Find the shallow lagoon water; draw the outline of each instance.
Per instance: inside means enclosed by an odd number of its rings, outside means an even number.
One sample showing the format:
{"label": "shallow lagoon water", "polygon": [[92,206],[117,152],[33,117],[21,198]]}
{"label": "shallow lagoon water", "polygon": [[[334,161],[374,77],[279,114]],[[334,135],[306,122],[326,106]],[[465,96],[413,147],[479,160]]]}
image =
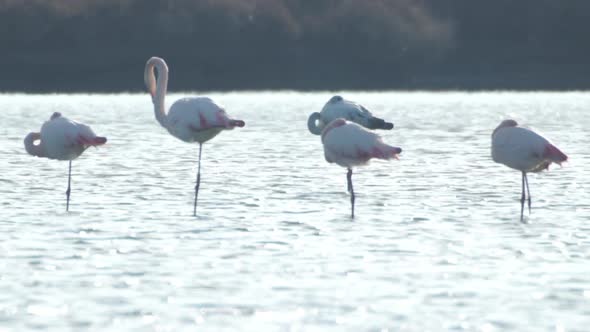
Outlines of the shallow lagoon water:
{"label": "shallow lagoon water", "polygon": [[[400,161],[377,161],[356,170],[353,179],[357,196],[356,218],[352,221],[344,169],[324,161],[320,138],[307,132],[306,119],[311,112],[318,111],[334,93],[243,92],[207,94],[226,107],[231,116],[245,120],[246,127],[224,132],[204,145],[198,218],[191,217],[198,146],[176,140],[156,123],[148,94],[96,95],[1,95],[0,194],[2,217],[0,224],[0,331],[48,330],[61,331],[327,330],[478,331],[585,331],[590,323],[590,133],[590,93],[344,92],[343,97],[360,102],[376,114],[396,123],[393,131],[380,132],[386,142],[404,148]],[[490,133],[507,116],[542,131],[571,158],[569,163],[529,177],[533,202],[532,215],[519,223],[520,174],[490,160]],[[27,156],[22,141],[27,132],[37,130],[55,110],[87,124],[110,140],[105,147],[87,150],[73,165],[71,213],[64,212],[68,163]],[[167,105],[185,94],[170,94]]]}

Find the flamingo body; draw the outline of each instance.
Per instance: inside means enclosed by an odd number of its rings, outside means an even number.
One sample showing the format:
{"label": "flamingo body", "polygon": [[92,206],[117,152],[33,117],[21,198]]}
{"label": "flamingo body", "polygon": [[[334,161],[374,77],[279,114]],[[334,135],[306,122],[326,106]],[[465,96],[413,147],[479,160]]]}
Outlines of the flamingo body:
{"label": "flamingo body", "polygon": [[528,192],[528,200],[529,214],[531,207],[531,199],[527,174],[529,172],[540,172],[549,168],[549,164],[556,163],[560,165],[569,158],[546,138],[530,129],[519,127],[517,122],[509,119],[503,121],[494,131],[492,135],[492,146],[491,150],[492,158],[495,162],[503,164],[522,173],[521,214],[521,220],[523,220],[524,203],[527,196],[525,190]]}
{"label": "flamingo body", "polygon": [[[146,86],[152,98],[156,120],[173,136],[185,142],[199,142],[199,154],[197,180],[195,188],[194,215],[196,215],[197,198],[200,181],[200,165],[202,144],[219,134],[223,130],[230,130],[236,127],[244,127],[244,121],[231,119],[222,107],[207,97],[182,98],[174,102],[167,114],[164,107],[168,80],[168,66],[162,58],[152,57],[147,61],[144,72],[144,78]],[[155,72],[159,73],[156,81]]]}
{"label": "flamingo body", "polygon": [[[68,188],[66,192],[67,198],[66,210],[69,210],[70,187],[71,173],[71,161],[77,158],[90,146],[97,146],[105,144],[108,139],[96,135],[89,126],[68,119],[62,116],[59,112],[55,112],[42,126],[40,132],[32,132],[27,135],[24,140],[25,150],[31,155],[50,159],[63,160],[69,160]],[[36,140],[40,143],[35,144]]]}
{"label": "flamingo body", "polygon": [[[26,137],[24,141],[26,151],[33,156],[42,157],[59,160],[73,160],[77,158],[90,146],[98,146],[106,143],[107,139],[96,135],[89,126],[70,120],[59,113],[55,112],[50,119],[43,124],[40,133],[36,132],[29,133]],[[39,144],[34,143],[39,140]]]}
{"label": "flamingo body", "polygon": [[224,109],[208,97],[194,97],[192,98],[183,98],[175,102],[171,107],[167,115],[168,121],[167,129],[172,135],[185,142],[194,142],[203,143],[211,139],[225,129],[230,130],[237,126],[243,126],[243,122],[232,120],[228,117]]}
{"label": "flamingo body", "polygon": [[333,121],[326,126],[322,133],[322,140],[326,162],[335,163],[348,169],[347,176],[348,191],[351,193],[351,215],[354,219],[354,208],[355,196],[352,181],[352,167],[365,165],[373,158],[389,160],[388,159],[396,158],[401,153],[402,149],[384,143],[378,135],[368,130],[353,122],[346,121],[345,119],[340,118]]}
{"label": "flamingo body", "polygon": [[503,164],[516,170],[527,172],[539,172],[548,168],[552,162],[559,164],[567,160],[567,156],[564,154],[547,139],[541,135],[527,128],[519,127],[510,122],[498,127],[495,131],[492,137],[492,158],[495,162]]}
{"label": "flamingo body", "polygon": [[84,124],[73,121],[56,113],[50,120],[45,122],[41,128],[40,139],[47,158],[61,160],[73,160],[79,157],[88,147],[101,145],[106,143],[106,138],[97,136],[90,127]]}
{"label": "flamingo body", "polygon": [[311,114],[308,120],[308,128],[310,132],[317,135],[321,135],[322,130],[330,123],[336,119],[341,118],[354,122],[368,129],[381,129],[390,130],[395,126],[375,116],[363,106],[357,103],[343,99],[341,96],[333,96],[324,106],[320,112],[315,112]]}
{"label": "flamingo body", "polygon": [[374,133],[367,130],[353,122],[349,122],[343,119],[336,119],[329,124],[324,130],[322,134],[322,140],[326,160],[330,163],[335,163],[343,167],[349,168],[367,164],[371,158],[386,159],[396,158],[397,154],[401,153],[401,149],[397,147],[389,146],[382,141],[381,137]]}

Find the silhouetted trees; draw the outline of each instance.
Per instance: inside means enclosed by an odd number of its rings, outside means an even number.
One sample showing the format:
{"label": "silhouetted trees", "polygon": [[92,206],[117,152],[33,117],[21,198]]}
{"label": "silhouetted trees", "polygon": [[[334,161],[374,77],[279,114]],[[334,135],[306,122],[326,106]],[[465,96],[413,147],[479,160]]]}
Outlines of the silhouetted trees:
{"label": "silhouetted trees", "polygon": [[478,88],[590,88],[587,33],[590,29],[590,2],[583,0],[495,0],[225,0],[0,0],[0,45],[4,68],[0,81],[0,90],[49,91],[114,91],[143,89],[142,74],[144,62],[152,55],[162,56],[168,61],[172,72],[171,88],[177,90],[293,88],[297,89]]}

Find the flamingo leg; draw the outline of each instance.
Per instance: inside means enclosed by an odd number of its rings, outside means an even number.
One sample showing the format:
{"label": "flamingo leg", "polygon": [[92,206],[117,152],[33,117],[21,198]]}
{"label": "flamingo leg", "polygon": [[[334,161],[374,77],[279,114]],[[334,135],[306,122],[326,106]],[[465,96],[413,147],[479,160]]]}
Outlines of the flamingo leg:
{"label": "flamingo leg", "polygon": [[199,143],[199,147],[198,166],[197,175],[195,189],[194,208],[194,214],[193,214],[196,218],[197,212],[197,203],[198,193],[200,185],[200,181],[201,173],[200,175],[201,163],[202,143]]}
{"label": "flamingo leg", "polygon": [[354,218],[354,210],[355,196],[352,181],[352,170],[353,169],[349,168],[347,173],[347,177],[348,191],[350,192],[351,196],[351,218]]}
{"label": "flamingo leg", "polygon": [[521,200],[521,223],[523,220],[524,203],[526,199],[525,190],[526,173],[522,172],[522,183]]}
{"label": "flamingo leg", "polygon": [[67,201],[66,206],[66,211],[69,211],[69,207],[71,188],[71,172],[72,162],[70,159],[69,163],[68,182],[68,186],[66,192]]}
{"label": "flamingo leg", "polygon": [[531,198],[529,186],[528,179],[528,177],[526,173],[524,173],[524,177],[527,191],[527,200],[528,204],[529,216],[531,213]]}

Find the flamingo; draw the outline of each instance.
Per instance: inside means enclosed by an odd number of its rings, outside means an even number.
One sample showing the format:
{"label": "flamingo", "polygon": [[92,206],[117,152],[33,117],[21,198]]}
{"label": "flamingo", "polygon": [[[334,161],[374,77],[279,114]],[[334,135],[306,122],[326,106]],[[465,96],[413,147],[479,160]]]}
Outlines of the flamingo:
{"label": "flamingo", "polygon": [[[63,116],[59,112],[55,112],[41,127],[41,132],[32,132],[27,135],[24,140],[25,149],[30,155],[52,159],[61,160],[69,160],[68,185],[66,192],[67,201],[66,206],[66,211],[69,211],[70,196],[71,190],[71,178],[72,160],[78,158],[89,146],[97,146],[105,144],[107,140],[106,137],[97,136],[90,127],[84,124],[73,121]],[[35,144],[36,140],[40,143]]]}
{"label": "flamingo", "polygon": [[[173,136],[185,142],[195,142],[199,143],[198,168],[195,188],[194,207],[193,215],[196,216],[197,210],[197,201],[200,184],[200,177],[202,145],[225,129],[230,130],[236,127],[244,127],[244,121],[229,118],[224,109],[208,97],[199,97],[183,98],[175,101],[166,115],[164,104],[168,80],[168,68],[166,62],[160,57],[151,57],[146,64],[144,72],[144,78],[146,86],[152,98],[156,120]],[[155,70],[159,75],[156,81]]]}
{"label": "flamingo", "polygon": [[316,135],[321,135],[323,128],[332,121],[338,118],[342,118],[359,124],[369,129],[378,129],[391,130],[394,126],[392,123],[386,122],[382,119],[373,116],[371,112],[361,105],[354,102],[343,99],[341,96],[335,95],[325,104],[320,113],[316,112],[312,113],[308,119],[308,128],[310,132]]}
{"label": "flamingo", "polygon": [[[528,201],[529,215],[531,210],[531,198],[528,181],[527,172],[540,172],[545,169],[548,169],[551,163],[556,163],[560,165],[563,162],[567,161],[568,157],[547,139],[534,131],[526,128],[520,127],[516,121],[511,119],[508,119],[501,122],[499,126],[492,132],[492,144],[491,151],[493,161],[503,164],[513,169],[521,171],[522,177],[521,214],[521,223],[523,219],[524,201]],[[525,185],[528,196],[527,200],[525,193]]]}
{"label": "flamingo", "polygon": [[351,217],[354,218],[354,211],[355,195],[352,182],[352,167],[367,164],[370,159],[375,158],[388,160],[394,158],[403,151],[401,148],[388,145],[383,142],[380,136],[353,122],[346,121],[345,119],[339,118],[329,123],[323,130],[321,137],[324,149],[325,158],[327,162],[334,163],[347,168],[347,189],[350,193],[351,197]]}

